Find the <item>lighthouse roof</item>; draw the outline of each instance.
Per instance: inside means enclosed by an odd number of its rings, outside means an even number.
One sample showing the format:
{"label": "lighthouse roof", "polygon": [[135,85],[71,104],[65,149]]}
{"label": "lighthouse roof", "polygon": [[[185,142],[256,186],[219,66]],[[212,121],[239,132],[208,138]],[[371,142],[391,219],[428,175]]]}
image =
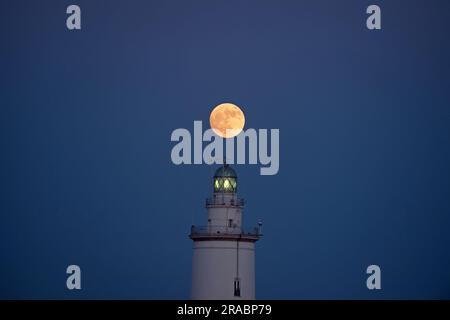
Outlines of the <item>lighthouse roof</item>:
{"label": "lighthouse roof", "polygon": [[237,175],[234,169],[229,166],[229,165],[225,163],[223,166],[217,169],[214,175],[215,178],[224,177],[237,178]]}

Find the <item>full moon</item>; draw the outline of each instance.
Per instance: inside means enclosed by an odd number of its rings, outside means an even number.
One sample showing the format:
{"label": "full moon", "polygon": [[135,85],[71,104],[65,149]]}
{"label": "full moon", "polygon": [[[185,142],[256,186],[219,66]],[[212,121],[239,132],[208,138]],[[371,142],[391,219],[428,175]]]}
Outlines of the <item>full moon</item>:
{"label": "full moon", "polygon": [[231,103],[224,103],[215,107],[212,111],[210,115],[210,125],[213,131],[219,136],[225,138],[231,138],[238,135],[244,127],[245,122],[245,118],[244,114],[241,109],[237,106]]}

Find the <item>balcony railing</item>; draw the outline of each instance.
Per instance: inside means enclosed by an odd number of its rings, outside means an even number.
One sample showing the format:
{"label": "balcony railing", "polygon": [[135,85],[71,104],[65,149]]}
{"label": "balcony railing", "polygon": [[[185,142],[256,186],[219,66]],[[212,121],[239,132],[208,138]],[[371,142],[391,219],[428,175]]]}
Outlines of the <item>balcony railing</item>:
{"label": "balcony railing", "polygon": [[228,205],[241,207],[244,206],[244,199],[240,198],[234,199],[229,199],[221,197],[217,197],[213,198],[207,198],[206,201],[206,205],[208,206],[219,205],[217,206],[224,205]]}
{"label": "balcony railing", "polygon": [[191,228],[191,232],[190,236],[198,237],[205,236],[239,236],[254,237],[258,238],[258,237],[262,236],[258,227],[248,228],[239,228],[220,226],[194,226],[194,224]]}

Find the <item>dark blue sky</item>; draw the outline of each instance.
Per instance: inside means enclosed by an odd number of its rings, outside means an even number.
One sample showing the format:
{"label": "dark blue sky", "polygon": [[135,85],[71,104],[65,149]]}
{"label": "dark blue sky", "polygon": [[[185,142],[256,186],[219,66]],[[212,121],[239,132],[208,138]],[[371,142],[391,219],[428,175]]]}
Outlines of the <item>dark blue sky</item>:
{"label": "dark blue sky", "polygon": [[[174,166],[170,159],[172,129],[183,127],[192,131],[193,120],[208,121],[210,108],[227,100],[242,106],[249,128],[280,128],[280,170],[277,176],[259,176],[259,166],[237,165],[240,195],[246,199],[245,222],[248,227],[263,219],[265,237],[257,243],[256,264],[257,299],[350,298],[367,299],[450,298],[450,86],[449,1],[264,1],[260,0],[172,1],[76,1],[2,1],[0,5],[0,144],[0,298],[108,298],[189,299],[192,245],[187,236],[191,224],[205,224],[204,198],[210,195],[213,168],[206,165]],[[382,31],[371,32],[365,28],[365,9],[374,2],[382,8]],[[76,2],[82,9],[82,30],[73,32],[66,30],[66,6]],[[65,289],[67,265],[76,264],[82,268],[82,291],[75,292]],[[366,289],[366,266],[378,263],[382,270],[382,290],[374,292]]]}

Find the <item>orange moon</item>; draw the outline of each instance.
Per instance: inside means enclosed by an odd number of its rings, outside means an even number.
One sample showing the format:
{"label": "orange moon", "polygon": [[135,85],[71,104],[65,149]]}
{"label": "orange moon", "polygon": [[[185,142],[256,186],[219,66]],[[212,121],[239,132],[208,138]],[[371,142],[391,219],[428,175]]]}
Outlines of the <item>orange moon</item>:
{"label": "orange moon", "polygon": [[244,127],[245,123],[245,118],[244,114],[241,109],[237,106],[231,103],[222,103],[213,109],[210,115],[210,125],[213,131],[219,136],[225,138],[231,138],[238,135]]}

